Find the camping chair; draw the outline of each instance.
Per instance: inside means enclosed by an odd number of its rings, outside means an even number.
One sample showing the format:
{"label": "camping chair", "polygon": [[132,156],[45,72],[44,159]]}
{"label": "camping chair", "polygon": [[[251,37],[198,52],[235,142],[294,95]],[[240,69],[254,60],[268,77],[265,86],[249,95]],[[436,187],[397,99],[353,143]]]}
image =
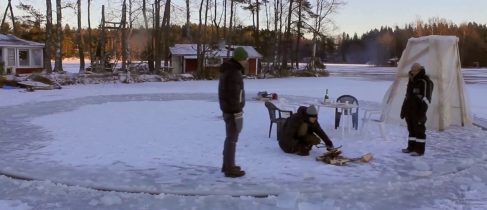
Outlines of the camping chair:
{"label": "camping chair", "polygon": [[281,120],[286,119],[283,114],[283,113],[287,113],[290,116],[292,113],[292,111],[284,110],[282,110],[275,106],[272,102],[266,101],[265,104],[266,108],[268,109],[270,121],[269,134],[269,139],[271,135],[272,126],[274,122],[275,123],[278,125],[278,124]]}
{"label": "camping chair", "polygon": [[[359,108],[358,107],[356,108],[350,108],[346,109],[342,108],[336,108],[335,113],[335,129],[339,128],[340,120],[342,115],[351,115],[352,119],[352,125],[357,131],[358,129],[358,119],[359,111],[358,113]],[[337,103],[344,103],[348,102],[350,104],[354,104],[359,105],[358,100],[354,97],[350,95],[343,95],[337,98]]]}
{"label": "camping chair", "polygon": [[373,122],[377,123],[377,124],[379,127],[381,136],[384,140],[388,140],[387,135],[386,137],[385,118],[385,114],[384,116],[381,110],[369,109],[365,109],[362,125],[360,131],[360,132],[362,135],[364,131],[367,130],[368,124],[370,121]]}

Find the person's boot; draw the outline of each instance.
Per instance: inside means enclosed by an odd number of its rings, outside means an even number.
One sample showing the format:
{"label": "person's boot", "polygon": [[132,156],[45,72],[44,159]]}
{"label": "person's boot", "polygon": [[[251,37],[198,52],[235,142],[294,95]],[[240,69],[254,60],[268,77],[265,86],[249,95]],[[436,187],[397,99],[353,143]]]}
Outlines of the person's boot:
{"label": "person's boot", "polygon": [[301,146],[300,146],[297,153],[295,154],[302,156],[309,156],[309,153],[311,149],[311,145],[303,145]]}
{"label": "person's boot", "polygon": [[240,171],[240,167],[235,165],[234,162],[234,154],[235,149],[232,148],[232,143],[229,141],[225,141],[224,144],[223,157],[223,161],[221,169],[221,172],[225,172],[226,165],[227,166],[232,166],[237,167]]}
{"label": "person's boot", "polygon": [[222,171],[226,177],[230,177],[234,178],[243,176],[245,175],[245,171],[241,170],[240,166],[235,165],[235,161],[236,143],[234,142],[225,142],[225,146],[223,154],[223,162]]}
{"label": "person's boot", "polygon": [[425,139],[417,139],[416,146],[415,145],[415,150],[412,154],[411,152],[411,156],[423,156],[425,151]]}
{"label": "person's boot", "polygon": [[240,167],[235,167],[235,166],[233,167],[228,167],[224,168],[224,173],[225,177],[230,177],[232,178],[241,177],[245,175],[245,171],[241,170]]}
{"label": "person's boot", "polygon": [[[225,172],[225,163],[222,164],[221,172]],[[233,166],[235,168],[238,170],[241,170],[241,167],[237,165]]]}
{"label": "person's boot", "polygon": [[400,150],[404,153],[410,153],[415,151],[416,142],[416,138],[414,137],[409,137],[408,140],[408,144],[407,148]]}
{"label": "person's boot", "polygon": [[309,151],[301,150],[296,153],[296,154],[300,156],[309,156]]}

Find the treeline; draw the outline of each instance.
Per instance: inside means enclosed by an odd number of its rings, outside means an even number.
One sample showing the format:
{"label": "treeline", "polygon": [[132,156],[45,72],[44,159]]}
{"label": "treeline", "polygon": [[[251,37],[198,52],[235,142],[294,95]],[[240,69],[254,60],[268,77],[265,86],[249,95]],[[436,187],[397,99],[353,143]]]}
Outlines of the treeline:
{"label": "treeline", "polygon": [[487,67],[487,26],[484,24],[480,24],[473,22],[457,25],[442,19],[432,19],[427,23],[419,21],[414,24],[408,24],[401,28],[397,27],[393,28],[387,27],[372,30],[359,37],[355,33],[352,38],[347,34],[342,34],[339,38],[338,47],[339,57],[333,58],[348,63],[369,63],[377,65],[389,65],[392,58],[400,58],[409,38],[431,35],[449,35],[459,37],[459,48],[461,61],[463,67]]}
{"label": "treeline", "polygon": [[[72,56],[77,49],[80,58],[87,57],[95,59],[98,65],[103,68],[108,57],[117,58],[121,57],[122,70],[126,70],[126,64],[135,59],[147,61],[150,71],[158,72],[161,66],[168,66],[169,47],[176,43],[193,43],[197,45],[198,73],[204,74],[207,52],[213,46],[254,45],[264,56],[264,63],[271,69],[275,69],[281,72],[289,69],[290,64],[297,66],[305,54],[315,60],[320,56],[320,46],[327,42],[330,46],[335,44],[329,41],[327,31],[332,27],[330,23],[332,15],[344,4],[344,0],[291,0],[287,1],[279,0],[268,1],[262,0],[218,0],[184,1],[185,5],[174,9],[172,0],[107,0],[103,3],[111,3],[107,12],[102,8],[102,20],[91,20],[98,24],[90,26],[90,4],[92,0],[63,1],[59,0],[45,0],[46,10],[41,12],[33,6],[20,3],[16,8],[23,11],[24,16],[14,15],[9,1],[4,17],[10,16],[12,21],[2,22],[1,33],[13,33],[23,38],[46,43],[46,54],[55,60],[54,71],[62,71],[61,58]],[[65,9],[74,9],[78,20],[76,32],[67,26],[62,14]],[[251,16],[251,25],[242,24],[240,17]],[[81,5],[87,5],[87,17],[82,17]],[[89,27],[81,29],[82,24],[86,24],[86,18]],[[80,63],[80,72],[84,71],[84,63]],[[190,9],[199,7],[197,13]],[[299,52],[309,52],[312,47],[311,53],[302,54]],[[105,18],[106,13],[109,17]]]}
{"label": "treeline", "polygon": [[[122,0],[121,5],[121,19],[95,21],[99,23],[92,27],[79,29],[65,24],[60,28],[60,21],[53,23],[48,11],[44,13],[29,5],[21,5],[16,7],[29,15],[18,17],[14,28],[6,21],[1,27],[2,32],[12,33],[25,39],[46,43],[51,58],[68,57],[81,57],[99,59],[101,54],[107,59],[119,59],[124,63],[134,61],[148,61],[151,71],[158,71],[161,66],[166,66],[169,56],[169,47],[179,43],[193,43],[198,45],[198,72],[204,71],[205,52],[209,47],[221,45],[223,41],[226,45],[253,45],[264,56],[263,61],[269,68],[282,72],[301,62],[322,61],[340,63],[366,63],[378,65],[389,65],[394,59],[400,58],[409,38],[430,35],[453,35],[458,37],[461,59],[463,67],[487,66],[487,28],[485,24],[467,23],[457,25],[444,19],[434,18],[424,22],[419,20],[403,27],[384,27],[372,30],[360,36],[345,34],[334,36],[328,32],[331,14],[322,11],[335,11],[342,5],[342,1],[319,0],[317,5],[312,5],[306,0],[292,0],[287,5],[280,1],[274,1],[272,5],[257,1],[248,3],[241,1],[229,1],[228,5],[212,6],[211,1],[201,1],[199,19],[199,23],[191,23],[188,18],[185,24],[171,24],[171,7],[167,7],[162,0]],[[218,14],[214,11],[233,8],[236,4],[252,15],[253,24],[245,26],[235,18],[236,12],[232,10]],[[78,10],[83,2],[91,2],[78,0],[76,5],[67,5]],[[265,21],[258,21],[263,12],[259,8],[266,11]],[[64,7],[56,0],[56,13]],[[265,26],[259,26],[259,22],[265,22]],[[78,15],[79,26],[82,18]],[[47,32],[49,24],[51,33]],[[56,54],[60,48],[61,55]]]}
{"label": "treeline", "polygon": [[[325,42],[319,42],[317,56],[326,62],[349,63],[367,63],[377,65],[390,65],[394,58],[400,58],[409,38],[430,35],[449,35],[458,36],[461,61],[463,67],[487,67],[487,26],[473,22],[459,25],[444,22],[425,24],[408,24],[401,28],[397,27],[393,28],[387,27],[371,30],[359,37],[356,33],[352,36],[344,33],[335,37],[326,37]],[[133,29],[129,43],[131,47],[130,60],[144,60],[147,55],[146,39],[150,38],[150,33],[143,29]],[[17,35],[22,38],[39,42],[45,42],[45,30],[39,25],[23,22],[17,26],[19,29]],[[76,37],[77,30],[66,24],[63,29],[63,47],[62,52],[64,57],[78,57]],[[260,34],[262,40],[260,46],[256,47],[267,59],[272,56],[274,31],[261,30]],[[237,26],[234,39],[238,45],[254,45],[253,30],[251,26],[244,27]],[[192,40],[185,36],[185,26],[172,25],[170,30],[169,43],[172,45],[176,43],[191,43]],[[299,51],[301,63],[312,56],[312,41],[304,38],[301,42],[302,47]],[[82,33],[85,40],[89,40],[87,30],[83,28]],[[99,29],[92,29],[93,36],[98,37]],[[192,23],[191,30],[197,30],[197,25]],[[217,43],[218,39],[210,40],[210,43]],[[209,27],[208,32],[216,30]],[[96,40],[91,44],[95,46]],[[112,40],[106,42],[113,44]],[[112,39],[115,36],[108,36]],[[117,33],[113,31],[108,33]]]}

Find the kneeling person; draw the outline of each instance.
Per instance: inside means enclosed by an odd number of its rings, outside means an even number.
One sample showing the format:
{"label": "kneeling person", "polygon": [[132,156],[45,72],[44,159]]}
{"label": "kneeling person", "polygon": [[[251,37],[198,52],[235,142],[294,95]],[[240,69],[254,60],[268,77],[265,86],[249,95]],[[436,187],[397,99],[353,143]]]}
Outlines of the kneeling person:
{"label": "kneeling person", "polygon": [[333,148],[333,144],[326,134],[322,129],[317,120],[318,111],[314,105],[310,105],[312,106],[306,107],[302,106],[298,108],[298,111],[287,119],[281,130],[281,136],[279,140],[279,145],[282,150],[287,153],[295,153],[303,156],[307,156],[313,145],[321,144],[322,139],[328,149]]}

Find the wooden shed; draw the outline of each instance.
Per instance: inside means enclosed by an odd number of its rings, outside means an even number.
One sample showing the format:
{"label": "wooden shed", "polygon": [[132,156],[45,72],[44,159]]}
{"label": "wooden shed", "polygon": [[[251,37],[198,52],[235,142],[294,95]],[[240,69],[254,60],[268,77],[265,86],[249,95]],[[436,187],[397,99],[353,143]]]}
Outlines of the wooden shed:
{"label": "wooden shed", "polygon": [[[250,46],[241,46],[233,45],[230,47],[226,46],[223,48],[212,48],[208,46],[203,46],[207,49],[205,66],[218,66],[222,64],[224,60],[231,58],[233,54],[233,50],[238,47],[243,47],[247,52],[249,56],[248,62],[248,66],[245,67],[245,75],[257,75],[260,71],[258,64],[260,59],[263,57],[254,47]],[[171,57],[171,67],[174,73],[194,73],[197,69],[197,44],[176,44],[172,47],[170,47]]]}

